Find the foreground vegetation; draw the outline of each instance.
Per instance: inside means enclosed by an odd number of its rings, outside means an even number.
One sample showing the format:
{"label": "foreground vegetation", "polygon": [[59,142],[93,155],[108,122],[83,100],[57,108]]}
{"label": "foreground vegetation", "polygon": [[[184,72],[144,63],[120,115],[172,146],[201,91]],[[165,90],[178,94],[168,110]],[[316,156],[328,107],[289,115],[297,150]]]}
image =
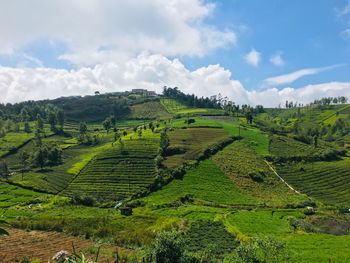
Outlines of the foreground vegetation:
{"label": "foreground vegetation", "polygon": [[[184,94],[180,90],[167,87],[163,97],[152,97],[134,93],[107,94],[85,97],[61,98],[53,101],[29,102],[13,105],[1,105],[0,138],[0,234],[10,235],[0,237],[0,244],[7,243],[9,247],[19,238],[27,241],[12,251],[3,247],[4,259],[28,262],[38,259],[45,262],[56,254],[52,249],[44,253],[37,248],[50,239],[59,241],[69,254],[60,259],[66,262],[84,262],[84,256],[90,262],[111,260],[128,262],[347,262],[350,252],[349,177],[350,107],[333,99],[322,100],[303,106],[288,102],[286,109],[265,109],[260,106],[253,108],[247,105],[241,107],[218,97],[212,100]],[[83,254],[72,249],[70,242],[75,242]]]}

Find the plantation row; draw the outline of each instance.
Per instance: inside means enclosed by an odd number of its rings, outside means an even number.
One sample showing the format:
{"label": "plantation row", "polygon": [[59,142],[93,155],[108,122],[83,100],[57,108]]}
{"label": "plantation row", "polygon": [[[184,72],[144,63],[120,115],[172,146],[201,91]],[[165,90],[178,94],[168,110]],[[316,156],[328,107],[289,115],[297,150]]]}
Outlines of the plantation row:
{"label": "plantation row", "polygon": [[212,128],[190,128],[186,129],[176,129],[172,131],[168,132],[169,141],[170,145],[168,148],[167,153],[168,156],[163,164],[169,168],[173,168],[180,165],[185,161],[197,159],[207,149],[215,145],[224,140],[229,138],[229,134],[224,129]]}
{"label": "plantation row", "polygon": [[145,190],[153,183],[157,173],[155,159],[159,150],[159,138],[141,138],[130,140],[123,140],[122,145],[118,142],[111,148],[97,155],[93,160],[88,163],[63,193],[65,195],[71,196],[75,194],[92,196],[96,198],[112,200],[117,200]]}
{"label": "plantation row", "polygon": [[350,190],[349,192],[350,184],[350,158],[343,158],[345,159],[340,161],[326,162],[304,163],[282,165],[284,166],[278,166],[278,171],[285,180],[302,192],[318,199],[323,202],[341,205],[345,205],[349,204],[350,198]]}
{"label": "plantation row", "polygon": [[270,153],[274,156],[284,158],[286,159],[291,158],[300,158],[308,156],[320,154],[322,153],[324,149],[322,148],[317,148],[315,149],[314,145],[312,145],[306,144],[284,136],[278,136],[274,135],[276,136],[270,136],[270,140],[269,149]]}

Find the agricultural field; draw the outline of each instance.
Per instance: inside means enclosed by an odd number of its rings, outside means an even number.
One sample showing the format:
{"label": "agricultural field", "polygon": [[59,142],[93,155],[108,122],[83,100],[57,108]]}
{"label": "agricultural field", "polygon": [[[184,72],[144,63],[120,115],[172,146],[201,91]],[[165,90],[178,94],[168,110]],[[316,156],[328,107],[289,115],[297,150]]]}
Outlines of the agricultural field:
{"label": "agricultural field", "polygon": [[[99,260],[102,262],[108,262],[109,260],[113,260],[113,256],[117,248],[112,246],[105,245],[101,246],[96,245],[93,241],[56,232],[32,231],[28,232],[24,230],[14,229],[8,229],[10,235],[1,239],[0,246],[0,256],[3,262],[22,262],[25,260],[36,260],[36,262],[47,262],[57,253],[62,250],[62,247],[67,247],[67,251],[70,253],[76,252],[77,253],[84,253],[88,259],[92,260],[96,258],[96,253],[99,247]],[[12,246],[8,246],[8,244],[15,244]],[[67,244],[71,244],[68,249]],[[50,243],[50,247],[46,245]]]}
{"label": "agricultural field", "polygon": [[242,141],[236,141],[212,157],[213,161],[242,192],[252,195],[263,204],[273,206],[290,205],[305,201],[306,197],[295,193],[289,189],[287,187],[271,170],[264,159],[260,156],[255,154],[253,150],[247,146],[243,139]]}
{"label": "agricultural field", "polygon": [[291,138],[284,136],[280,136],[274,135],[270,137],[269,151],[273,157],[274,156],[286,159],[291,158],[303,158],[307,157],[316,156],[322,154],[325,149],[324,147],[320,147],[315,148],[314,145],[310,145],[302,142],[297,141]]}
{"label": "agricultural field", "polygon": [[161,99],[161,104],[166,108],[167,112],[172,113],[170,114],[187,115],[199,115],[203,114],[208,115],[222,115],[224,114],[223,110],[219,109],[193,108],[191,108],[173,99]]}
{"label": "agricultural field", "polygon": [[163,165],[169,168],[174,168],[181,165],[184,162],[198,159],[202,155],[204,154],[205,150],[210,148],[224,141],[229,139],[229,135],[224,129],[212,128],[188,128],[186,129],[175,129],[168,132],[167,133],[169,140],[169,144],[165,161],[164,160]]}
{"label": "agricultural field", "polygon": [[325,203],[343,206],[349,205],[350,199],[350,193],[349,189],[350,185],[350,158],[346,157],[342,160],[329,162],[293,163],[277,166],[279,174],[290,184],[298,189],[303,193],[315,198],[320,201]]}
{"label": "agricultural field", "polygon": [[[300,229],[295,232],[288,221],[292,218],[305,221],[305,215],[299,211],[293,209],[273,210],[260,209],[251,211],[241,211],[230,214],[227,218],[227,222],[231,228],[233,228],[241,238],[245,239],[248,237],[258,237],[264,235],[283,241],[286,245],[289,251],[289,257],[292,262],[325,262],[329,259],[335,262],[347,262],[350,251],[350,236],[340,236],[318,233],[307,233]],[[315,253],[316,250],[320,252]]]}
{"label": "agricultural field", "polygon": [[168,119],[172,117],[172,114],[169,113],[163,105],[158,101],[149,101],[151,102],[147,102],[140,104],[136,104],[132,106],[131,107],[131,111],[130,118],[135,119]]}
{"label": "agricultural field", "polygon": [[159,134],[153,134],[149,131],[145,131],[141,137],[129,135],[128,137],[124,137],[121,143],[116,142],[109,148],[98,154],[87,163],[81,170],[77,176],[61,194],[72,196],[75,194],[89,196],[105,200],[119,200],[131,195],[142,192],[147,190],[150,185],[154,182],[156,175],[156,166],[155,159],[159,150]]}
{"label": "agricultural field", "polygon": [[[242,108],[231,117],[232,109],[214,109],[220,106],[207,98],[194,98],[177,92],[174,96],[155,98],[138,94],[124,93],[55,99],[47,107],[44,101],[35,108],[43,114],[44,134],[40,139],[32,133],[6,131],[0,142],[0,228],[9,229],[10,236],[0,236],[0,257],[6,261],[45,262],[61,249],[72,251],[72,242],[76,244],[76,248],[91,259],[101,245],[100,262],[114,261],[118,250],[119,262],[144,262],[165,231],[175,235],[187,257],[193,257],[190,262],[228,262],[240,253],[258,246],[258,240],[269,240],[272,247],[265,248],[268,253],[277,248],[280,241],[287,247],[283,252],[290,262],[347,262],[350,254],[349,238],[350,216],[348,212],[350,199],[350,163],[348,122],[349,105],[318,105],[287,109],[270,109]],[[36,162],[37,153],[50,147],[57,148],[60,154],[59,162],[46,161],[41,165]],[[12,122],[24,127],[17,110],[5,107],[7,116],[15,116]],[[61,108],[67,114],[64,124],[53,126],[49,117],[57,119]],[[30,126],[34,132],[39,118],[28,108],[31,118]],[[188,103],[212,108],[193,108],[185,106],[181,101]],[[22,162],[23,153],[31,154],[26,163]],[[345,121],[344,127],[337,128],[339,118]],[[310,139],[310,145],[293,139]],[[327,153],[333,154],[329,161],[322,161]],[[312,141],[319,132],[317,145]],[[41,250],[46,244],[50,244],[50,249]],[[249,114],[253,114],[253,121],[249,122]],[[299,135],[295,124],[300,124]]]}
{"label": "agricultural field", "polygon": [[184,199],[186,203],[186,197],[206,203],[232,205],[250,205],[258,203],[255,198],[241,192],[219,168],[212,160],[207,160],[200,163],[198,167],[194,167],[187,172],[182,179],[175,179],[170,183],[162,188],[162,189],[151,194],[143,199],[147,204],[154,206],[158,206],[166,204],[172,204],[176,205],[177,201],[181,203],[180,199]]}
{"label": "agricultural field", "polygon": [[2,157],[7,154],[12,150],[16,150],[15,151],[26,143],[33,138],[34,138],[34,134],[32,133],[18,132],[9,132],[11,133],[7,133],[4,137],[0,138],[0,157]]}
{"label": "agricultural field", "polygon": [[0,208],[7,208],[19,205],[24,205],[29,204],[35,200],[41,200],[39,199],[43,197],[46,195],[30,190],[24,189],[20,187],[11,185],[5,182],[0,181]]}

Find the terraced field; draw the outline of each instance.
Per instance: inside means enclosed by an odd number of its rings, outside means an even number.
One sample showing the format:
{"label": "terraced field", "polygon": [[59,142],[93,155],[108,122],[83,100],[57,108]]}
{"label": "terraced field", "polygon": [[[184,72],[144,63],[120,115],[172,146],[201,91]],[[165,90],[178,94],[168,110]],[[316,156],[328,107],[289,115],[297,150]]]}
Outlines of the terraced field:
{"label": "terraced field", "polygon": [[270,136],[269,150],[272,155],[274,156],[288,159],[289,158],[302,157],[313,156],[311,155],[321,154],[323,150],[323,147],[319,147],[315,149],[316,148],[312,145],[306,144],[284,136],[272,135],[274,136]]}
{"label": "terraced field", "polygon": [[33,200],[42,196],[43,196],[43,194],[11,185],[4,182],[0,182],[0,208],[7,208],[13,206],[26,204]]}
{"label": "terraced field", "polygon": [[184,115],[186,114],[195,115],[199,114],[218,115],[223,115],[224,111],[220,109],[200,108],[192,108],[185,105],[173,99],[168,99],[164,98],[166,99],[161,99],[161,103],[166,109],[169,113],[174,114]]}
{"label": "terraced field", "polygon": [[190,196],[203,202],[208,202],[216,204],[239,205],[250,205],[258,203],[255,198],[240,191],[219,168],[215,163],[210,160],[205,160],[200,163],[198,167],[193,168],[186,173],[182,179],[173,180],[172,182],[165,186],[160,190],[152,193],[143,199],[146,202],[151,205],[158,205],[171,204],[179,201],[181,197]]}
{"label": "terraced field", "polygon": [[262,157],[258,155],[245,143],[244,140],[234,142],[212,157],[214,162],[225,174],[242,192],[253,196],[259,200],[262,203],[269,205],[277,205],[296,204],[304,201],[306,197],[302,195],[299,195],[288,189],[286,185],[280,181],[280,180],[270,169]]}
{"label": "terraced field", "polygon": [[119,143],[97,155],[94,159],[90,161],[62,194],[71,196],[75,194],[91,196],[105,200],[118,200],[136,193],[146,190],[154,180],[156,175],[156,168],[155,157],[157,156],[159,148],[159,134],[152,134],[149,132],[141,138],[124,139],[124,154]]}
{"label": "terraced field", "polygon": [[217,144],[222,141],[229,139],[229,133],[223,129],[215,128],[189,128],[187,129],[176,129],[168,132],[169,142],[170,144],[167,151],[168,155],[166,159],[163,163],[166,167],[171,168],[176,167],[180,165],[185,161],[194,160],[198,158],[207,149]]}
{"label": "terraced field", "polygon": [[330,162],[323,162],[290,164],[282,166],[277,166],[279,174],[289,183],[297,189],[304,193],[309,195],[325,203],[340,205],[348,205],[350,201],[350,190],[349,192],[350,184],[350,158],[344,158],[343,160]]}
{"label": "terraced field", "polygon": [[11,132],[7,134],[2,138],[0,138],[0,157],[4,156],[4,155],[8,154],[11,149],[20,147],[31,139],[34,138],[34,133],[26,133],[22,132],[14,133],[16,132]]}
{"label": "terraced field", "polygon": [[137,119],[164,119],[171,118],[172,116],[159,101],[149,101],[151,102],[147,102],[140,104],[138,104],[131,106],[131,113],[130,118]]}

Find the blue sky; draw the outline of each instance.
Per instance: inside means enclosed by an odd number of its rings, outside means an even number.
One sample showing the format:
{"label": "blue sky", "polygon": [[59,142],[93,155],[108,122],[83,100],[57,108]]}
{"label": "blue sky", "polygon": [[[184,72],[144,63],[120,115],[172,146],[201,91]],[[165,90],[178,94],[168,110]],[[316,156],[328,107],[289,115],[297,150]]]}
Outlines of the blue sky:
{"label": "blue sky", "polygon": [[[230,1],[220,1],[213,15],[209,21],[221,28],[230,27],[237,30],[239,39],[236,45],[225,49],[217,50],[209,55],[200,59],[187,58],[183,60],[188,67],[194,69],[203,65],[219,63],[224,67],[229,69],[234,73],[235,77],[239,79],[250,89],[259,87],[262,80],[271,76],[284,74],[304,68],[326,67],[331,65],[344,64],[344,66],[319,74],[302,78],[294,83],[293,86],[300,87],[312,83],[319,83],[331,81],[350,81],[350,40],[341,36],[341,32],[347,28],[347,22],[346,17],[340,17],[337,10],[341,10],[348,4],[345,0],[331,1],[327,0],[309,1],[298,0],[290,1],[275,0],[269,1],[245,1],[234,0]],[[262,53],[262,59],[259,67],[253,67],[244,62],[243,56],[253,48]],[[284,66],[275,66],[269,61],[270,57],[279,53],[285,62]]]}
{"label": "blue sky", "polygon": [[0,2],[0,91],[3,95],[1,102],[48,98],[66,95],[89,94],[95,89],[103,91],[124,90],[139,86],[160,91],[163,85],[178,86],[186,92],[207,96],[222,93],[238,103],[265,104],[277,105],[286,99],[307,102],[320,96],[350,95],[350,0],[291,1],[275,0],[232,0],[228,1],[174,0],[165,1],[155,0],[136,1],[92,0],[55,0],[49,1],[39,0]]}

